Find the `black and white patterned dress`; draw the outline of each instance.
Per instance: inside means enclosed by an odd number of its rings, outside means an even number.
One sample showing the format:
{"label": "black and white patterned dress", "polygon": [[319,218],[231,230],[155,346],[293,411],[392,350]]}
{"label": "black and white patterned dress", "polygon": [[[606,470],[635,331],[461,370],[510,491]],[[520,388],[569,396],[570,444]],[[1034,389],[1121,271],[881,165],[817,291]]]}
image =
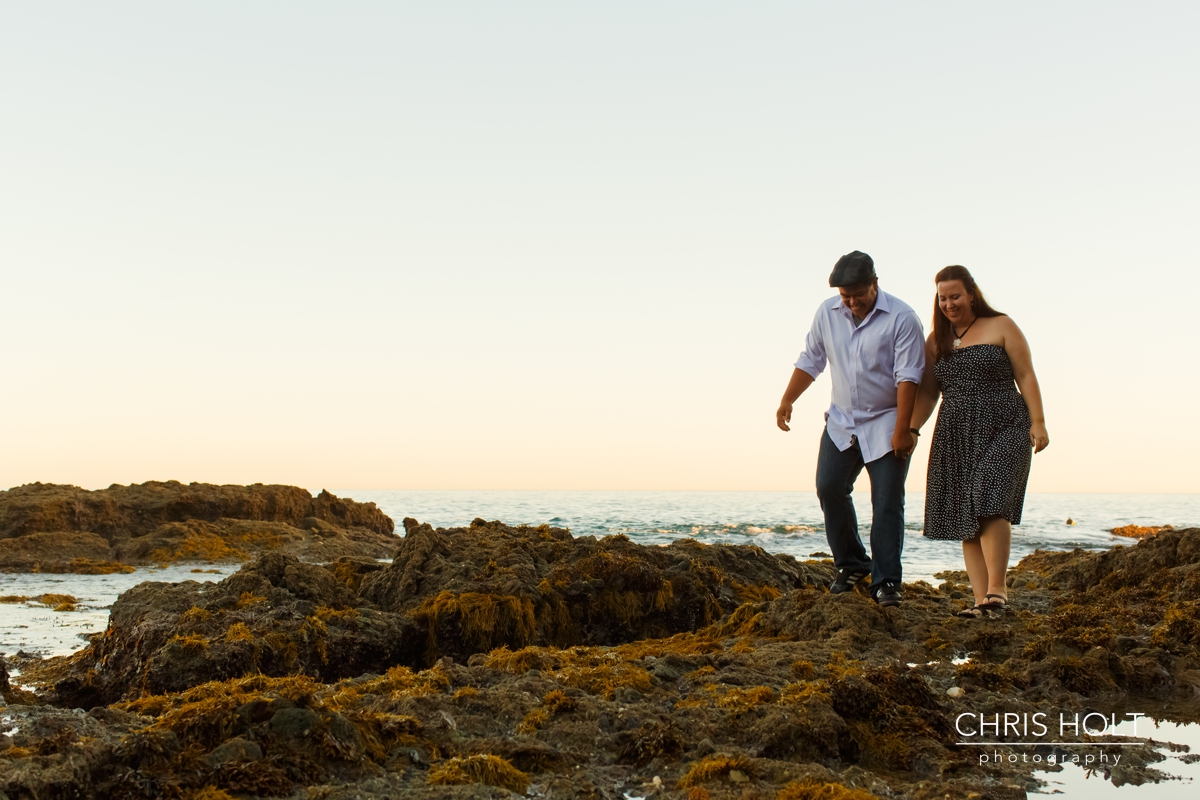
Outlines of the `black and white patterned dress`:
{"label": "black and white patterned dress", "polygon": [[958,348],[948,358],[937,360],[934,370],[943,396],[932,439],[925,502],[924,535],[935,540],[966,540],[977,536],[980,518],[1000,515],[1015,525],[1020,523],[1032,452],[1030,437],[1031,420],[1026,402],[1016,387],[1012,365],[1002,345],[982,344]]}

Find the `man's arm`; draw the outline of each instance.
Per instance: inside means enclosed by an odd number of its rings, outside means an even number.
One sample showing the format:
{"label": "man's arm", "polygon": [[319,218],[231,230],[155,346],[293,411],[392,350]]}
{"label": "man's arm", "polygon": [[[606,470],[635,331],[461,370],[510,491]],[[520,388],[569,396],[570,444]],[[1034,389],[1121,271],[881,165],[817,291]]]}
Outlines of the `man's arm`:
{"label": "man's arm", "polygon": [[784,394],[777,412],[777,426],[784,431],[788,431],[794,402],[815,380],[813,376],[798,368],[794,368],[793,373]]}
{"label": "man's arm", "polygon": [[897,323],[895,348],[895,366],[894,377],[897,389],[897,417],[892,442],[893,451],[899,458],[906,458],[915,450],[916,438],[910,430],[912,416],[918,393],[918,386],[922,379],[926,364],[925,342],[921,325],[915,314],[910,312],[904,315]]}
{"label": "man's arm", "polygon": [[790,430],[788,424],[791,418],[793,403],[814,381],[824,369],[827,363],[823,331],[822,308],[818,308],[809,332],[806,337],[805,350],[800,354],[776,415],[777,426],[785,432]]}
{"label": "man's arm", "polygon": [[909,429],[909,424],[917,395],[918,384],[905,381],[897,385],[897,419],[892,441],[893,450],[898,457],[907,458],[915,448],[916,438]]}

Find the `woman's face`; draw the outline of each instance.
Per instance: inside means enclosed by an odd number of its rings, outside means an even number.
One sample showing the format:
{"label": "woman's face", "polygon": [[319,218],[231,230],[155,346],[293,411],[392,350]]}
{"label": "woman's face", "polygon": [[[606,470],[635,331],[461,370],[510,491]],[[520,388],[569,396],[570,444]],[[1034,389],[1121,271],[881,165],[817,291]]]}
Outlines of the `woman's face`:
{"label": "woman's face", "polygon": [[939,307],[944,315],[953,323],[959,324],[974,317],[971,307],[973,296],[968,294],[961,280],[951,280],[937,283]]}

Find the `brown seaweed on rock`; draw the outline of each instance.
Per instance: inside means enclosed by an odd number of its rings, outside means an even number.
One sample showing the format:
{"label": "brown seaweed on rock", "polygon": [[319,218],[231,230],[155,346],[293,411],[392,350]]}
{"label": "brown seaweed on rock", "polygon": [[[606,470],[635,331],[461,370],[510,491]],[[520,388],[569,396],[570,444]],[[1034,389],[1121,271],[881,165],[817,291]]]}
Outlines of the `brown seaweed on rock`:
{"label": "brown seaweed on rock", "polygon": [[748,599],[771,598],[801,586],[825,584],[832,576],[832,568],[826,564],[798,562],[790,556],[772,556],[755,545],[707,547],[687,538],[661,548],[637,545],[621,534],[602,538],[574,537],[565,530],[547,526],[517,527],[476,519],[469,528],[437,529],[405,519],[406,535],[390,566],[363,579],[361,597],[384,609],[407,612],[429,628],[431,659],[443,654],[461,658],[501,646],[613,644],[695,630],[713,622]]}
{"label": "brown seaweed on rock", "polygon": [[50,662],[32,675],[56,683],[51,702],[87,708],[143,694],[179,691],[206,681],[231,679],[254,674],[277,676],[301,674],[328,681],[398,664],[419,662],[423,654],[424,630],[408,617],[360,606],[356,593],[335,577],[335,569],[303,562],[275,552],[261,557],[218,584],[145,582],[124,593],[114,605],[107,630],[76,655]]}
{"label": "brown seaweed on rock", "polygon": [[391,565],[344,559],[327,566],[307,564],[279,553],[265,555],[218,584],[145,582],[122,595],[113,608],[108,629],[81,652],[35,671],[43,683],[55,683],[55,702],[88,708],[149,692],[178,691],[204,678],[228,679],[259,672],[269,675],[303,674],[325,680],[398,665],[420,666],[448,654],[460,660],[501,646],[613,644],[695,630],[737,606],[740,597],[776,596],[797,586],[828,580],[830,567],[769,555],[757,547],[707,547],[687,540],[662,548],[637,546],[624,537],[578,538],[556,528],[512,528],[499,523],[480,523],[468,529],[435,531],[428,526],[411,525]]}
{"label": "brown seaweed on rock", "polygon": [[357,527],[387,534],[394,533],[394,523],[371,503],[354,503],[323,491],[315,498],[299,487],[257,484],[248,486],[153,481],[129,486],[114,485],[105,490],[89,491],[74,486],[34,483],[0,492],[0,538],[11,538],[38,532],[65,531],[91,531],[110,541],[125,535],[137,538],[166,523],[199,520],[212,522],[229,519],[285,523],[297,527],[308,517],[345,527]]}
{"label": "brown seaweed on rock", "polygon": [[259,553],[281,551],[311,561],[328,561],[343,556],[387,557],[398,541],[392,520],[371,504],[342,499],[324,491],[314,498],[304,489],[287,486],[224,486],[166,481],[88,491],[77,487],[35,483],[0,492],[0,570],[95,574],[129,569],[128,564],[156,564],[189,561],[244,561]]}
{"label": "brown seaweed on rock", "polygon": [[[13,798],[83,795],[203,797],[381,798],[508,797],[509,790],[556,798],[682,797],[715,800],[756,797],[801,800],[1022,798],[1038,785],[1030,762],[980,764],[974,748],[958,747],[957,715],[1133,710],[1182,722],[1200,719],[1200,637],[1196,637],[1200,529],[1173,531],[1109,552],[1037,553],[1012,569],[1008,614],[979,621],[953,616],[971,598],[962,572],[945,573],[942,585],[907,584],[902,606],[883,610],[858,592],[832,596],[821,586],[832,570],[827,563],[799,563],[750,548],[706,547],[690,542],[642,548],[622,538],[574,539],[564,531],[482,523],[446,532],[414,524],[393,565],[348,561],[322,568],[272,554],[218,584],[142,585],[118,600],[109,630],[79,656],[40,666],[21,661],[21,680],[60,681],[43,699],[73,707],[88,696],[111,705],[80,714],[50,705],[8,708],[20,732],[0,741],[0,791]],[[1120,769],[1105,776],[1133,784],[1161,779],[1154,746],[1123,746]],[[232,655],[257,642],[263,649],[258,666],[236,667]],[[543,616],[556,600],[568,606],[568,617]],[[634,588],[643,595],[640,606],[622,601]]]}

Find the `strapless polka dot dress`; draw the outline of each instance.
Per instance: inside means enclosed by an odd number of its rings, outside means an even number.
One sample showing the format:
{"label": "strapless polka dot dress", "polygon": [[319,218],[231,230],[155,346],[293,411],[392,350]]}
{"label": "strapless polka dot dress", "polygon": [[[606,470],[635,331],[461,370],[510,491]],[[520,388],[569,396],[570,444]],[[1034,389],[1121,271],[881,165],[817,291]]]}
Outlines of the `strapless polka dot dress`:
{"label": "strapless polka dot dress", "polygon": [[926,538],[945,540],[966,540],[977,536],[980,517],[1001,516],[1015,525],[1020,523],[1032,454],[1029,435],[1031,420],[1026,403],[1016,387],[1012,365],[1002,345],[983,344],[959,348],[933,366],[943,395],[933,434],[928,469],[924,524]]}

